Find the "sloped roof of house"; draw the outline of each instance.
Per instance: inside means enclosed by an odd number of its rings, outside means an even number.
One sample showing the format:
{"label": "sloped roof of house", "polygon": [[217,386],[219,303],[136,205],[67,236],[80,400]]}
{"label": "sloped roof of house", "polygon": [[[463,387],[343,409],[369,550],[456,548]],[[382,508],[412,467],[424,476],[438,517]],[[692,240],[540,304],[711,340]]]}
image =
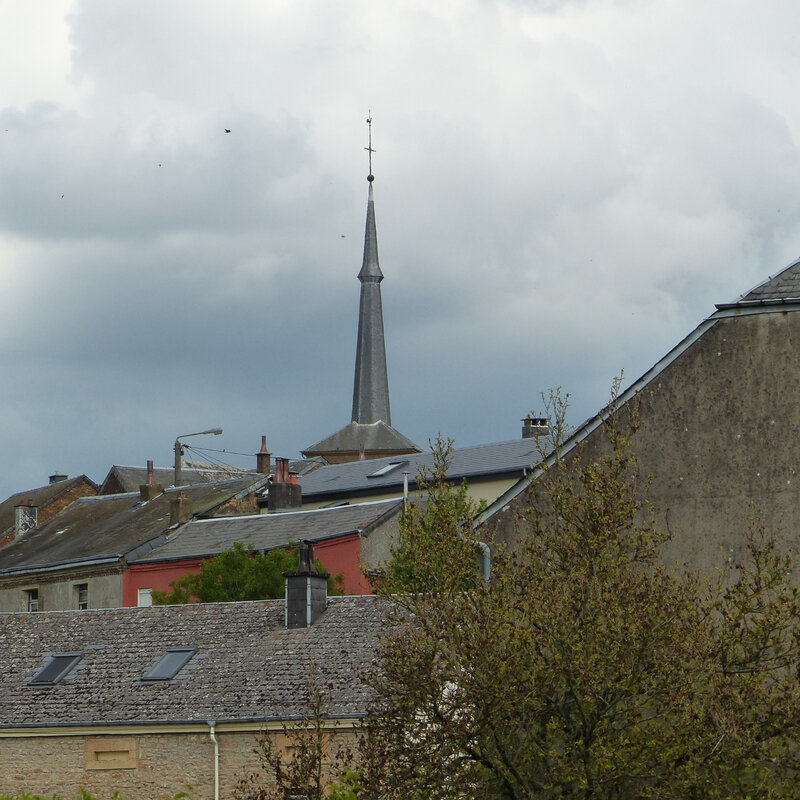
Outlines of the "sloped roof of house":
{"label": "sloped roof of house", "polygon": [[15,507],[24,502],[41,509],[53,503],[80,483],[85,483],[97,493],[98,486],[84,474],[73,478],[60,481],[40,487],[19,492],[11,496],[0,504],[0,536],[15,526]]}
{"label": "sloped roof of house", "polygon": [[[151,547],[170,527],[170,501],[176,497],[176,489],[170,489],[148,502],[142,502],[139,493],[131,493],[81,498],[39,527],[0,550],[0,574],[24,570],[31,571],[64,566],[76,562],[116,560],[142,546]],[[258,489],[267,482],[267,476],[248,476],[234,480],[180,487],[192,503],[192,511],[195,516],[211,513],[216,507],[230,499]]]}
{"label": "sloped roof of house", "polygon": [[[283,600],[138,608],[0,615],[0,636],[3,642],[3,669],[0,673],[0,728],[89,725],[246,721],[280,719],[302,716],[308,689],[313,686],[329,692],[328,716],[341,718],[363,715],[371,695],[359,676],[372,665],[387,604],[376,597],[330,597],[328,608],[310,628],[285,629]],[[54,654],[80,654],[80,662],[56,685],[32,686],[27,684]],[[143,681],[142,676],[171,648],[186,648],[196,651],[171,680]]]}
{"label": "sloped roof of house", "polygon": [[[146,483],[147,477],[147,468],[140,466],[133,466],[113,465],[100,486],[99,494],[138,492],[140,486]],[[210,483],[234,479],[245,476],[249,476],[254,480],[259,477],[259,473],[233,468],[214,467],[194,468],[185,465],[181,472],[185,484],[193,485],[203,483]],[[166,488],[174,485],[174,468],[155,467],[153,471],[155,482]]]}
{"label": "sloped roof of house", "polygon": [[193,521],[186,524],[163,544],[149,552],[136,563],[154,562],[211,556],[221,553],[239,542],[261,551],[284,547],[300,540],[313,541],[353,533],[366,534],[375,527],[401,511],[403,500],[385,500],[375,502],[304,511],[296,511],[237,517],[228,517]]}
{"label": "sloped roof of house", "polygon": [[[400,491],[403,485],[403,472],[409,472],[409,485],[415,486],[417,477],[421,469],[431,472],[433,468],[433,456],[430,452],[408,455],[350,462],[325,466],[299,479],[304,500],[329,496],[342,496],[393,491]],[[547,452],[551,446],[549,437],[544,436],[454,449],[448,473],[448,480],[466,480],[488,479],[509,475],[522,476],[527,469],[541,460],[541,449]]]}
{"label": "sloped roof of house", "polygon": [[775,275],[767,278],[751,290],[741,295],[737,302],[742,303],[800,299],[800,258]]}

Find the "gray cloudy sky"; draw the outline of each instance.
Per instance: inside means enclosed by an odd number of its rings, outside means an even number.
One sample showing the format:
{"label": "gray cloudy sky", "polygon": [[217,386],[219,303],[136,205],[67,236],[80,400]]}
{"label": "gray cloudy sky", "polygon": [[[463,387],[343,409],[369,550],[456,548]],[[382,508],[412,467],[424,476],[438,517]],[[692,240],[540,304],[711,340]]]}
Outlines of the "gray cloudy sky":
{"label": "gray cloudy sky", "polygon": [[[602,405],[616,373],[633,381],[708,314],[800,255],[800,50],[800,4],[789,0],[186,0],[0,0],[0,370],[1,495],[43,484],[55,469],[101,480],[111,464],[170,463],[174,436],[219,425],[226,434],[193,444],[254,453],[264,432],[273,454],[291,456],[349,422],[366,194],[366,115],[373,114],[375,191],[393,424],[418,444],[443,431],[462,445],[517,438],[524,413],[540,410],[539,392],[559,385],[572,394],[575,425]],[[255,460],[222,456],[241,467]]]}

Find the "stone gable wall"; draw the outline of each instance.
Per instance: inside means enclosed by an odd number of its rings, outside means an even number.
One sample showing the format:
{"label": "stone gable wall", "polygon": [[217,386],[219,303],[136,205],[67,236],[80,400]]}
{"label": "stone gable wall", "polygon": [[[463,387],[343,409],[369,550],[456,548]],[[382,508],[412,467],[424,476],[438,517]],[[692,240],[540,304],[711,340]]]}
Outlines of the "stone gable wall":
{"label": "stone gable wall", "polygon": [[[796,559],[800,554],[800,526],[797,519],[800,506],[800,312],[782,312],[720,319],[639,393],[639,430],[631,442],[643,477],[652,479],[647,494],[654,504],[658,519],[674,537],[664,550],[665,560],[711,571],[725,559],[739,559],[744,553],[745,536],[752,503],[769,531],[775,531]],[[526,532],[518,514],[537,500],[535,487],[530,487],[481,527],[484,538],[513,546]],[[607,447],[602,425],[585,440],[585,458],[590,459]]]}

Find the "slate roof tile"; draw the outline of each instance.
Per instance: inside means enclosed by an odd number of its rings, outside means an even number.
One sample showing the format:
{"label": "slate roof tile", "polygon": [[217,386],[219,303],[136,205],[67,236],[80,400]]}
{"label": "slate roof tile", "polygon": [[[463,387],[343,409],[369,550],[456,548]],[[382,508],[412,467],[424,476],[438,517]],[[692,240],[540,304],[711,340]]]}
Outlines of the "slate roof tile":
{"label": "slate roof tile", "polygon": [[[409,485],[415,485],[417,476],[422,467],[429,472],[433,469],[433,457],[431,453],[414,454],[327,465],[299,479],[302,488],[304,500],[319,497],[373,492],[398,490],[403,487],[403,471],[409,471]],[[541,460],[540,445],[547,453],[553,445],[548,437],[521,439],[454,449],[447,478],[454,480],[510,475],[522,476],[522,472]],[[368,477],[394,462],[403,465],[383,475]]]}
{"label": "slate roof tile", "polygon": [[[163,534],[170,528],[170,502],[175,496],[175,490],[168,490],[149,502],[142,502],[138,493],[106,495],[78,499],[58,514],[23,537],[19,538],[0,551],[0,573],[64,563],[79,560],[118,557]],[[206,514],[233,496],[257,486],[266,476],[247,475],[240,479],[180,488],[191,499],[194,514]]]}
{"label": "slate roof tile", "polygon": [[777,300],[800,299],[800,258],[774,276],[770,276],[754,288],[740,297],[738,302],[744,302]]}
{"label": "slate roof tile", "polygon": [[197,520],[187,523],[166,542],[133,563],[149,562],[216,555],[240,542],[260,551],[284,547],[293,542],[304,540],[312,541],[352,532],[365,532],[382,520],[398,513],[402,507],[402,500],[389,500],[330,508],[238,517],[224,517],[206,520]]}
{"label": "slate roof tile", "polygon": [[[0,726],[45,726],[137,722],[262,720],[302,715],[307,690],[314,685],[330,690],[330,715],[338,717],[363,714],[372,694],[360,678],[373,665],[387,604],[373,596],[329,598],[329,607],[311,628],[288,630],[284,627],[284,600],[140,608],[0,615],[0,635],[4,643],[4,661],[0,679]],[[53,686],[30,686],[26,684],[46,662],[48,653],[82,652],[83,660],[65,679]],[[196,647],[197,653],[171,681],[141,682],[143,673],[171,647]]]}

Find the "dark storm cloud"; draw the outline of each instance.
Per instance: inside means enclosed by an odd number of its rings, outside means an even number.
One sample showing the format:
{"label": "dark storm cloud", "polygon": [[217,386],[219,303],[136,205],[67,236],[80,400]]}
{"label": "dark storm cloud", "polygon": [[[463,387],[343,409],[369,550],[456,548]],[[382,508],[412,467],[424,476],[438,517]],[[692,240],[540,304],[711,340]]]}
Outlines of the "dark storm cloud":
{"label": "dark storm cloud", "polygon": [[[714,309],[788,262],[800,249],[798,194],[800,115],[793,100],[800,71],[793,38],[800,12],[786,0],[731,16],[722,2],[586,0],[447,4],[370,2],[269,4],[179,0],[168,4],[62,0],[63,30],[19,6],[0,27],[22,37],[5,72],[17,76],[0,111],[0,260],[4,277],[0,366],[10,389],[0,400],[0,438],[13,466],[0,480],[0,494],[40,483],[56,468],[101,479],[111,463],[169,462],[175,435],[219,425],[226,431],[207,446],[254,453],[264,432],[274,453],[291,456],[349,421],[366,191],[366,115],[372,107],[376,205],[393,423],[420,445],[439,431],[469,444],[519,436],[519,417],[541,407],[539,392],[560,384],[573,394],[576,424],[605,402],[612,379],[624,368],[632,381]],[[45,60],[24,43],[40,31],[53,55]]]}

